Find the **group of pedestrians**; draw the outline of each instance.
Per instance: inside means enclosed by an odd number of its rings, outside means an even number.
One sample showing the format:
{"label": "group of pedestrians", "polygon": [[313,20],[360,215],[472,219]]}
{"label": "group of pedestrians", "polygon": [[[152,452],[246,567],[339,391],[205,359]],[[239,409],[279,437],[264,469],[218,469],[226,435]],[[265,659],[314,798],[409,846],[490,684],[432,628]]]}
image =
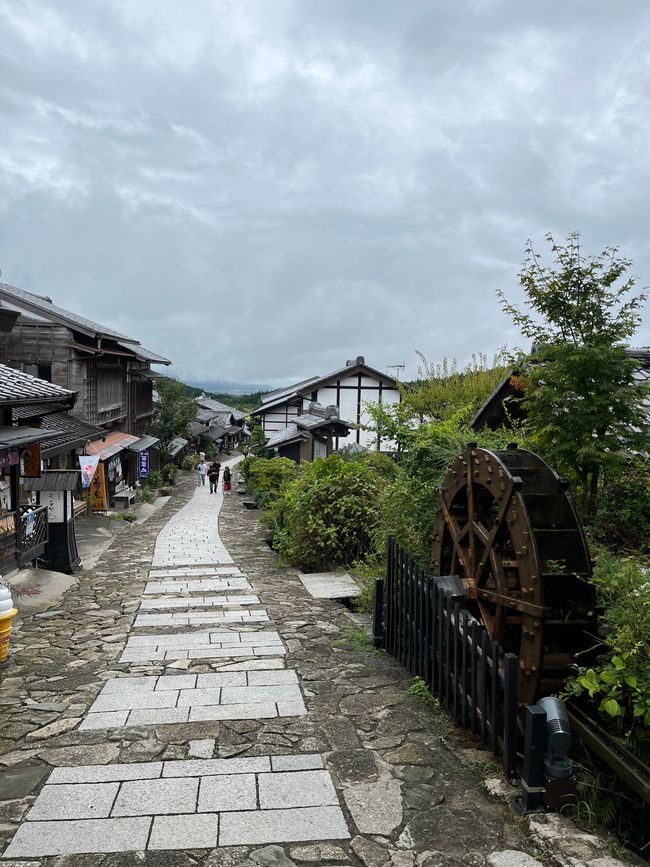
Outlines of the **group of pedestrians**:
{"label": "group of pedestrians", "polygon": [[[206,475],[210,484],[210,494],[218,492],[218,488],[221,469],[221,463],[215,460],[209,467],[205,460],[205,456],[202,452],[200,456],[200,461],[197,467],[198,475],[198,486],[204,486],[206,481]],[[225,466],[223,473],[223,490],[225,494],[231,490],[231,471],[229,466]]]}

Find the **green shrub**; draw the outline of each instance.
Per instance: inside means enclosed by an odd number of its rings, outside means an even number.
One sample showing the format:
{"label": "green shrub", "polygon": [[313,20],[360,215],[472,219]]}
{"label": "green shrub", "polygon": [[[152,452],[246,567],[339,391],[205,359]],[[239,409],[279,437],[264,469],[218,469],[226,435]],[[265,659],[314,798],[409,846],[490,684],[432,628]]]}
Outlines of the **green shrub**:
{"label": "green shrub", "polygon": [[152,471],[147,482],[149,487],[153,490],[157,490],[163,486],[163,477],[161,471]]}
{"label": "green shrub", "polygon": [[260,508],[268,508],[280,495],[285,485],[296,476],[298,469],[296,463],[287,458],[260,458],[249,456],[240,464],[240,472],[245,480],[248,493],[253,497]]}
{"label": "green shrub", "polygon": [[182,469],[188,471],[195,470],[200,462],[200,455],[195,453],[193,454],[188,454],[183,458],[182,465]]}
{"label": "green shrub", "polygon": [[339,564],[346,565],[362,559],[371,551],[379,519],[378,498],[383,483],[376,470],[362,462],[347,461],[338,454],[302,466],[298,477],[286,485],[276,511],[282,510],[282,521],[277,523],[274,538],[274,544],[281,556],[290,563],[300,568],[313,571]]}
{"label": "green shrub", "polygon": [[129,523],[134,523],[137,519],[137,515],[131,512],[116,512],[110,515],[110,519],[117,521],[123,521]]}
{"label": "green shrub", "polygon": [[635,551],[650,553],[650,462],[645,458],[636,457],[628,462],[623,471],[605,479],[593,528],[595,536],[610,549],[616,552]]}
{"label": "green shrub", "polygon": [[168,463],[163,466],[161,473],[164,484],[169,485],[175,485],[177,476],[178,472],[178,469],[174,463]]}
{"label": "green shrub", "polygon": [[398,467],[395,461],[388,455],[384,453],[376,451],[349,451],[345,449],[340,452],[344,460],[352,462],[359,462],[364,464],[373,468],[378,475],[386,480],[391,480],[395,479],[398,473]]}
{"label": "green shrub", "polygon": [[141,488],[136,490],[136,502],[141,503],[153,503],[155,499],[155,495],[151,489],[145,488]]}
{"label": "green shrub", "polygon": [[603,609],[601,624],[603,633],[601,654],[596,665],[589,668],[580,668],[576,676],[569,681],[567,688],[570,694],[587,696],[594,701],[601,716],[613,734],[625,737],[627,746],[648,762],[650,758],[650,573],[632,558],[618,558],[606,552],[600,552],[594,572],[594,578],[598,591],[598,600]]}

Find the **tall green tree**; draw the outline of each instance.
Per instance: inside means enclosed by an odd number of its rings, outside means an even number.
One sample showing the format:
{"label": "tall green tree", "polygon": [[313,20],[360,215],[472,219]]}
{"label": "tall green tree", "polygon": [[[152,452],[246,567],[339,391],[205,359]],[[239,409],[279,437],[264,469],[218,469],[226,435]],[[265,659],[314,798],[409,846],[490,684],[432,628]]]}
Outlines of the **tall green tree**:
{"label": "tall green tree", "polygon": [[188,437],[187,425],[196,418],[196,405],[192,399],[186,396],[184,384],[170,379],[159,379],[156,385],[160,398],[160,403],[155,407],[152,429],[152,434],[159,439],[161,455],[163,465],[171,461],[170,446],[172,441],[176,436]]}
{"label": "tall green tree", "polygon": [[632,261],[618,257],[616,247],[608,247],[596,256],[585,256],[581,249],[579,232],[570,233],[564,245],[556,242],[551,234],[545,235],[555,262],[547,266],[529,240],[519,278],[530,312],[508,302],[502,292],[498,292],[503,308],[534,346],[530,354],[518,359],[525,396],[523,401],[534,437],[543,453],[564,472],[573,476],[578,485],[585,517],[593,519],[604,474],[615,472],[634,451],[648,448],[648,423],[643,403],[649,391],[634,378],[635,362],[625,352],[640,323],[640,312],[646,293],[634,293],[635,279],[628,274]]}
{"label": "tall green tree", "polygon": [[252,428],[248,449],[250,454],[256,457],[267,457],[267,450],[266,446],[267,438],[261,425],[257,424]]}

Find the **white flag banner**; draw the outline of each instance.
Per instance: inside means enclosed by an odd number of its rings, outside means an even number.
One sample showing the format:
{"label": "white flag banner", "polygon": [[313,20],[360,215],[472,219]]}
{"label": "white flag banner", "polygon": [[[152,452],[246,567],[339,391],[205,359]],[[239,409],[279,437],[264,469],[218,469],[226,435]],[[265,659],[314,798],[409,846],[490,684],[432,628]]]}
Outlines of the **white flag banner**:
{"label": "white flag banner", "polygon": [[82,489],[88,489],[96,471],[100,457],[99,455],[81,455],[79,458],[82,480]]}

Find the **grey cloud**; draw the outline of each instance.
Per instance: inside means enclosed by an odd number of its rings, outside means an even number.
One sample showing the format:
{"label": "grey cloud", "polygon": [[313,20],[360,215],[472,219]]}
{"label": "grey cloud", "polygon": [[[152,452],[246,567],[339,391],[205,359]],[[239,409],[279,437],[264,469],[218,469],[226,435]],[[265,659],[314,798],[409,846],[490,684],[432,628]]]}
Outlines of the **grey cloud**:
{"label": "grey cloud", "polygon": [[[469,0],[464,3],[379,0],[189,0],[183,4],[120,0],[96,5],[81,0],[0,0],[0,116],[0,263],[4,278],[125,331],[174,359],[177,372],[187,376],[277,382],[336,367],[357,352],[379,367],[404,359],[415,373],[415,348],[434,358],[494,350],[519,338],[498,307],[494,291],[500,286],[517,299],[516,277],[526,238],[581,229],[586,250],[620,242],[643,282],[650,282],[650,253],[645,229],[650,170],[647,166],[650,16],[642,0],[632,0],[616,10],[607,0],[538,4]],[[650,342],[647,320],[638,341]]]}

